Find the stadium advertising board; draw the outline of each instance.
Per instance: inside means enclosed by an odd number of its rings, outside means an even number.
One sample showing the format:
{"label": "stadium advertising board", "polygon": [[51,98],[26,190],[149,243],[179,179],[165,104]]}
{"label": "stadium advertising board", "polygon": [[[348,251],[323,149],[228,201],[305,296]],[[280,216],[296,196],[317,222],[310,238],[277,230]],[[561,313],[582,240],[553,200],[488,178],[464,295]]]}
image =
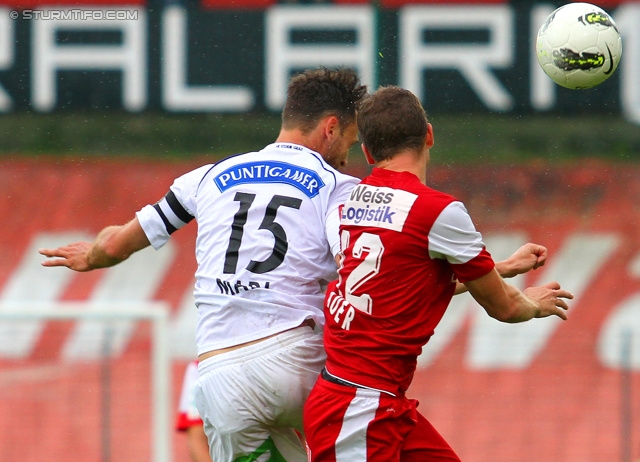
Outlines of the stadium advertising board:
{"label": "stadium advertising board", "polygon": [[373,3],[355,0],[321,4],[279,4],[273,0],[206,0],[186,3],[136,0],[122,4],[114,0],[66,3],[37,0],[1,0],[0,5],[0,112],[31,110],[42,113],[79,109],[122,109],[129,111],[162,110],[172,112],[241,112],[261,110],[278,111],[283,102],[288,77],[298,69],[319,65],[356,67],[368,85],[398,84],[417,93],[428,107],[441,112],[477,112],[524,113],[540,111],[567,113],[622,113],[627,119],[640,123],[640,5],[636,2],[599,2],[611,12],[623,34],[624,52],[619,71],[600,87],[586,91],[568,91],[553,84],[537,66],[534,50],[535,32],[558,2],[479,1],[475,2],[416,2],[389,0]]}

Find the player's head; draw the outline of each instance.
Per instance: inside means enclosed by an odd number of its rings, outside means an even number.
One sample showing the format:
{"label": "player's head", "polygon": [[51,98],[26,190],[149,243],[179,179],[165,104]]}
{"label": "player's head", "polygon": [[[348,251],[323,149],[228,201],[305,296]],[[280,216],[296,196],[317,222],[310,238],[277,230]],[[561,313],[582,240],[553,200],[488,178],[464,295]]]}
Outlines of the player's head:
{"label": "player's head", "polygon": [[420,152],[424,148],[428,130],[428,122],[426,114],[418,98],[411,92],[396,86],[386,86],[379,89],[364,99],[359,108],[357,118],[357,124],[361,141],[374,161],[378,162],[389,159],[399,152],[406,150]]}
{"label": "player's head", "polygon": [[336,115],[343,128],[355,122],[357,107],[366,93],[366,86],[360,84],[359,77],[353,69],[335,69],[319,68],[321,69],[308,70],[293,77],[289,83],[286,102],[282,114],[282,126],[287,129],[298,129],[303,132],[310,132],[315,128],[319,121],[328,115]]}
{"label": "player's head", "polygon": [[286,102],[282,114],[282,130],[289,132],[296,131],[312,139],[319,131],[327,134],[319,145],[309,146],[321,153],[327,162],[336,168],[346,165],[346,160],[350,146],[357,142],[356,111],[366,92],[366,86],[361,84],[357,73],[351,69],[333,69],[321,68],[306,71],[294,76],[289,83]]}

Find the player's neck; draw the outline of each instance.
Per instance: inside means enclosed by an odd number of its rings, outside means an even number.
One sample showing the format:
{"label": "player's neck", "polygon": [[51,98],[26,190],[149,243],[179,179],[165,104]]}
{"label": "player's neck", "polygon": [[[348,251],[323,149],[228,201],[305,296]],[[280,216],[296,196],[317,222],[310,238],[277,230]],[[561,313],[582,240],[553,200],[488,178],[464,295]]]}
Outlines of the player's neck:
{"label": "player's neck", "polygon": [[[426,182],[426,168],[428,161],[428,152],[419,154],[414,151],[404,151],[396,154],[393,158],[384,160],[379,162],[374,165],[378,168],[384,169],[397,172],[408,172],[416,175],[424,185]],[[427,158],[425,159],[424,154]]]}
{"label": "player's neck", "polygon": [[318,130],[314,130],[305,134],[300,129],[290,129],[292,130],[281,129],[281,130],[275,142],[278,143],[288,143],[300,145],[308,148],[321,154],[323,154],[323,140]]}
{"label": "player's neck", "polygon": [[280,133],[275,142],[278,143],[288,143],[300,145],[308,147],[309,141],[301,132],[292,130],[287,131],[282,129]]}

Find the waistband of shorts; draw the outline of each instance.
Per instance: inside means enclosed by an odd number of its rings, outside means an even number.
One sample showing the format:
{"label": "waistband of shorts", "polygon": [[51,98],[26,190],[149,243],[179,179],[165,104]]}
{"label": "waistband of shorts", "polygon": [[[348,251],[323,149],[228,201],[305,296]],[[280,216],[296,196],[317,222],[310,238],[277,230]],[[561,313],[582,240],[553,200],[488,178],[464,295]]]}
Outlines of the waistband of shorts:
{"label": "waistband of shorts", "polygon": [[377,388],[371,387],[348,381],[334,375],[327,371],[325,366],[321,371],[320,376],[325,380],[331,383],[348,387],[356,388],[360,389],[373,391],[390,395],[395,397],[404,395],[401,393],[395,393],[385,390]]}
{"label": "waistband of shorts", "polygon": [[296,343],[306,338],[317,337],[321,338],[321,334],[309,329],[307,325],[303,325],[283,332],[260,342],[252,344],[227,352],[204,359],[198,363],[198,371],[200,376],[214,368],[221,367],[228,363],[235,363],[240,359],[247,361],[283,348]]}

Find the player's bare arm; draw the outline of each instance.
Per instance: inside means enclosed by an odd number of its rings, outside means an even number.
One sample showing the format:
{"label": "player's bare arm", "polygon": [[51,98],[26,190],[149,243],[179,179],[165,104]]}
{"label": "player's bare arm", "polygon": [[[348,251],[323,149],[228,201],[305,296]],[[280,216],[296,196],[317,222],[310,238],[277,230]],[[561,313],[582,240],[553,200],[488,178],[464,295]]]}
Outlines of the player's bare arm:
{"label": "player's bare arm", "polygon": [[113,266],[125,260],[135,252],[151,245],[138,220],[135,218],[124,225],[106,227],[98,234],[94,242],[76,242],[54,249],[40,249],[39,253],[49,258],[41,263],[46,267],[66,267],[75,271],[82,272]]}
{"label": "player's bare arm", "polygon": [[490,316],[502,322],[514,323],[527,321],[533,318],[540,318],[555,315],[566,321],[566,312],[568,305],[564,299],[573,299],[573,294],[561,288],[557,282],[551,282],[538,287],[531,287],[522,291],[506,283],[495,269],[485,275],[475,280],[464,283],[474,298],[485,310]]}
{"label": "player's bare arm", "polygon": [[508,278],[534,270],[544,265],[546,261],[548,254],[546,247],[532,243],[527,243],[521,247],[509,257],[506,260],[496,263],[496,269],[502,278]]}
{"label": "player's bare arm", "polygon": [[[546,247],[532,243],[527,243],[521,247],[504,261],[496,262],[495,267],[499,275],[503,278],[510,278],[519,274],[523,274],[531,270],[534,270],[544,265],[546,261],[548,253]],[[456,286],[455,295],[466,292],[469,289],[463,284],[458,282]]]}

